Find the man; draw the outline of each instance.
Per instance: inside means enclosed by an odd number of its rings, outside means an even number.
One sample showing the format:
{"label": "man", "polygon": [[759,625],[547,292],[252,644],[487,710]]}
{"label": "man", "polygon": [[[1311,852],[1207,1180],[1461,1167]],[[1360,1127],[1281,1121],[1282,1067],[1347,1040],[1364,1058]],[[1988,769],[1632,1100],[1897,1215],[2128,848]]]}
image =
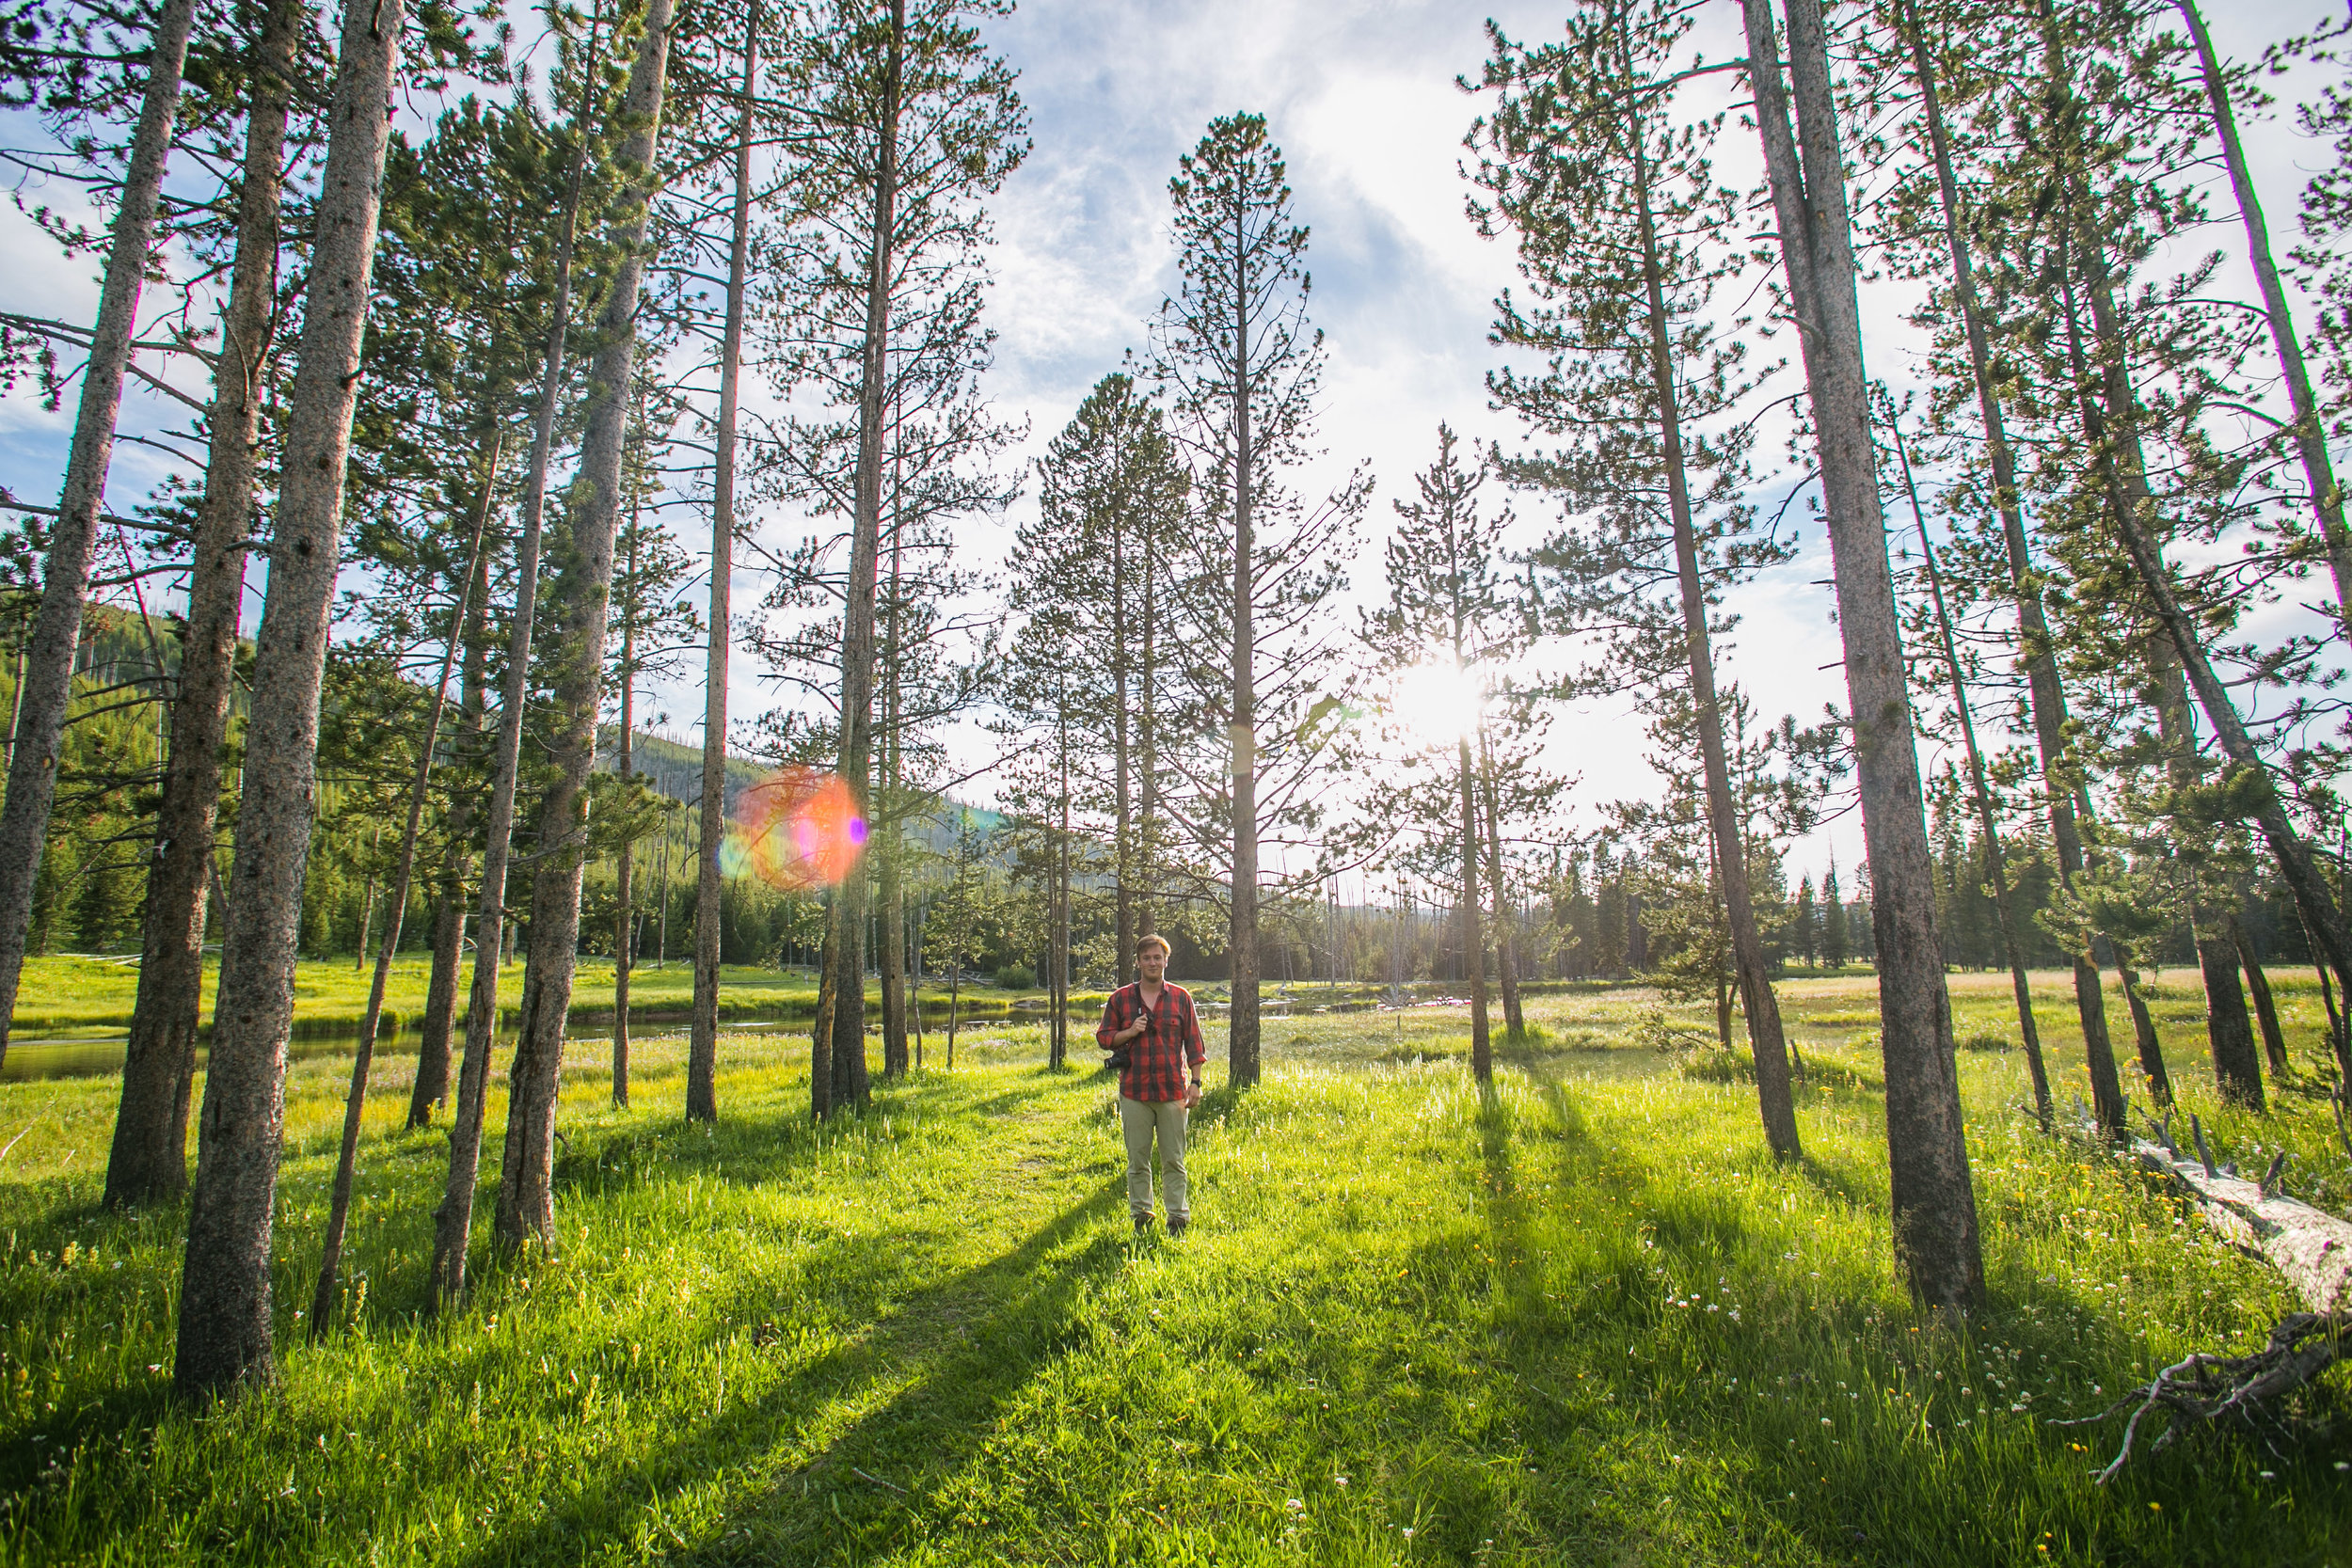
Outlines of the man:
{"label": "man", "polygon": [[1170,945],[1158,935],[1147,935],[1136,945],[1139,982],[1117,989],[1108,999],[1096,1039],[1120,1068],[1120,1115],[1127,1153],[1127,1193],[1136,1234],[1148,1234],[1154,1221],[1151,1158],[1156,1136],[1169,1236],[1181,1235],[1188,1224],[1189,1210],[1184,1151],[1188,1111],[1200,1100],[1205,1045],[1192,999],[1184,989],[1164,981]]}

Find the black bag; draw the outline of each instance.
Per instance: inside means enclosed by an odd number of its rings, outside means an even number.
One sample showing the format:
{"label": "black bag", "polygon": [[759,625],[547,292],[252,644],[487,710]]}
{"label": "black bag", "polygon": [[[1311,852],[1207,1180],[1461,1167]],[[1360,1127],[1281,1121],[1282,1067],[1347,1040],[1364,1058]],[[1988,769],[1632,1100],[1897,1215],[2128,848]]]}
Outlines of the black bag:
{"label": "black bag", "polygon": [[[1134,1041],[1108,1047],[1103,1065],[1105,1070],[1122,1073],[1132,1066],[1132,1052]],[[1148,1016],[1145,1012],[1138,1011],[1137,1018]]]}

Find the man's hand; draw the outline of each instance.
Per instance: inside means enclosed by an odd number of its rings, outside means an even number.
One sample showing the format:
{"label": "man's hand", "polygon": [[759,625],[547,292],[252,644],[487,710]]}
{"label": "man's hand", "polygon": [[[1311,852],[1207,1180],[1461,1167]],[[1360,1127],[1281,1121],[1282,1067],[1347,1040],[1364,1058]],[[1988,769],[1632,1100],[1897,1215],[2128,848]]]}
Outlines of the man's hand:
{"label": "man's hand", "polygon": [[1147,1031],[1149,1022],[1139,1019],[1114,1036],[1115,1042],[1121,1044],[1129,1043],[1139,1037]]}
{"label": "man's hand", "polygon": [[1197,1108],[1203,1097],[1202,1085],[1197,1081],[1193,1081],[1187,1087],[1184,1102],[1186,1110]]}

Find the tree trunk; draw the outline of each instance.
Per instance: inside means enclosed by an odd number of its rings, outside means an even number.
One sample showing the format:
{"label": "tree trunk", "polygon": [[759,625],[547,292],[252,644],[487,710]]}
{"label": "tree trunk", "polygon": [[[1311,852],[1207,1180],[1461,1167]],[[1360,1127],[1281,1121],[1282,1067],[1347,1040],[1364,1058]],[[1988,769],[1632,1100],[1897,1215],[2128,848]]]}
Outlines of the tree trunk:
{"label": "tree trunk", "polygon": [[[841,768],[862,817],[872,821],[871,752],[874,684],[874,618],[880,546],[882,452],[898,201],[899,99],[905,39],[905,0],[891,0],[871,227],[860,386],[858,450],[842,645]],[[864,1108],[866,1102],[865,949],[867,873],[860,863],[839,889],[832,966],[835,979],[832,1046],[833,1108]]]}
{"label": "tree trunk", "polygon": [[[629,986],[633,953],[634,917],[632,899],[633,844],[624,838],[616,853],[614,960],[614,1019],[612,1055],[612,1099],[616,1108],[627,1109],[629,1103]],[[629,587],[623,604],[620,718],[616,758],[617,773],[625,793],[633,775],[633,716],[635,637],[637,607],[635,601],[639,521],[633,509],[628,573]]]}
{"label": "tree trunk", "polygon": [[1475,1079],[1481,1085],[1492,1083],[1492,1059],[1486,981],[1485,944],[1481,926],[1478,867],[1480,848],[1474,808],[1473,772],[1470,744],[1466,736],[1457,740],[1459,798],[1461,814],[1459,849],[1463,874],[1460,921],[1465,973],[1469,982],[1471,1028],[1471,1069]]}
{"label": "tree trunk", "polygon": [[1771,0],[1742,0],[1757,117],[1805,368],[1820,459],[1873,899],[1896,1251],[1915,1300],[1938,1308],[1966,1312],[1983,1296],[1981,1245],[1963,1131],[1933,883],[1902,652],[1869,429],[1855,273],[1833,89],[1819,0],[1787,0],[1796,127],[1781,78]]}
{"label": "tree trunk", "polygon": [[[2185,867],[2189,879],[2187,905],[2192,940],[2198,955],[2204,994],[2209,1046],[2218,1087],[2226,1101],[2262,1110],[2264,1094],[2250,1022],[2237,975],[2234,952],[2225,942],[2217,914],[2201,895],[2201,879],[2193,864]],[[2169,780],[2175,791],[2191,788],[2198,783],[2197,742],[2176,651],[2160,636],[2152,641],[2153,699],[2158,711],[2160,737],[2166,751]]]}
{"label": "tree trunk", "polygon": [[[576,150],[554,252],[548,335],[522,510],[522,531],[516,561],[516,594],[501,695],[501,713],[485,819],[485,854],[475,925],[475,955],[468,1003],[465,1047],[450,1138],[450,1163],[443,1201],[437,1210],[431,1280],[436,1304],[453,1303],[463,1296],[492,1052],[498,1020],[498,990],[509,924],[505,917],[505,895],[541,564],[544,515],[555,421],[564,386],[576,230],[594,100],[586,95],[575,120]],[[591,28],[588,79],[595,82],[600,34]]]}
{"label": "tree trunk", "polygon": [[[1229,1082],[1237,1088],[1256,1085],[1261,1072],[1258,894],[1259,857],[1255,747],[1253,442],[1250,426],[1249,333],[1250,289],[1247,247],[1237,244],[1235,256],[1234,385],[1236,389],[1233,452],[1234,545],[1232,578],[1232,702],[1230,719],[1232,804],[1234,843],[1231,871],[1229,1053]],[[1475,890],[1475,862],[1465,864],[1465,887]],[[1485,1030],[1482,1006],[1476,1055],[1483,1060]],[[1237,242],[1242,215],[1236,211]]]}
{"label": "tree trunk", "polygon": [[405,0],[354,1],[344,18],[297,368],[289,397],[269,582],[257,644],[228,920],[202,1112],[181,1299],[174,1390],[194,1403],[273,1380],[270,1268],[296,942],[312,820],[320,695],[339,552],[344,478],[376,239],[382,172],[389,128],[383,107],[391,90],[405,17]]}
{"label": "tree trunk", "polygon": [[1731,793],[1721,711],[1714,684],[1706,597],[1699,574],[1661,265],[1650,204],[1646,135],[1637,125],[1631,139],[1648,311],[1648,355],[1656,397],[1684,625],[1685,647],[1698,727],[1711,834],[1730,935],[1736,975],[1754,1054],[1763,1128],[1775,1159],[1787,1161],[1802,1157],[1785,1036],[1754,911],[1745,850],[1745,835]]}
{"label": "tree trunk", "polygon": [[55,794],[60,743],[70,705],[93,546],[110,466],[123,380],[131,362],[141,289],[149,266],[155,217],[181,96],[182,73],[194,11],[194,0],[165,0],[147,48],[148,78],[115,220],[57,513],[51,529],[40,603],[17,687],[17,717],[5,800],[0,806],[0,1062],[5,1058],[31,922],[33,900]]}
{"label": "tree trunk", "polygon": [[[1505,882],[1500,838],[1500,810],[1499,788],[1491,751],[1483,729],[1480,735],[1479,765],[1484,802],[1488,881],[1491,895],[1499,974],[1507,1036],[1518,1040],[1525,1037],[1525,1022],[1519,990],[1516,942],[1511,912],[1505,899]],[[1338,962],[1338,943],[1335,925],[1330,944],[1331,975],[1335,986]]]}
{"label": "tree trunk", "polygon": [[671,847],[669,829],[666,822],[659,847],[660,856],[657,879],[660,888],[660,907],[656,921],[657,951],[654,968],[662,969],[666,962],[666,932],[671,895],[669,872]]}
{"label": "tree trunk", "polygon": [[634,376],[638,302],[646,263],[645,238],[657,179],[655,157],[664,97],[673,0],[650,0],[622,109],[628,132],[615,159],[630,182],[612,240],[620,256],[599,319],[574,505],[551,592],[556,641],[547,661],[556,722],[545,747],[554,771],[539,810],[527,958],[494,1235],[502,1250],[518,1250],[527,1240],[553,1240],[552,1168],[564,1038],[576,970],[581,884],[587,847],[586,784],[594,766],[624,456]]}
{"label": "tree trunk", "polygon": [[362,916],[355,950],[353,969],[356,971],[363,967],[372,927],[376,877],[373,867],[373,857],[375,847],[374,835],[372,834],[370,853],[371,867],[363,881]]}
{"label": "tree trunk", "polygon": [[2206,995],[2210,1046],[2217,1086],[2225,1100],[2259,1112],[2266,1109],[2252,1026],[2238,978],[2235,955],[2217,933],[2201,924],[2193,930]]}
{"label": "tree trunk", "polygon": [[1993,894],[2035,1099],[2036,1118],[2046,1133],[2054,1126],[2052,1097],[2031,999],[2030,985],[2012,905],[1999,832],[1935,555],[1927,531],[1907,449],[1899,425],[1890,425],[1921,547],[1956,716],[1962,733],[1983,848],[1983,876]]}
{"label": "tree trunk", "polygon": [[903,1077],[910,1069],[909,1025],[905,1006],[904,893],[894,827],[874,837],[879,839],[877,867],[880,900],[880,972],[883,1034],[883,1075],[886,1080]]}
{"label": "tree trunk", "polygon": [[2265,215],[2241,143],[2224,75],[2195,0],[2175,0],[2197,50],[2217,137],[2247,235],[2249,261],[2263,297],[2266,320],[2294,415],[2294,440],[2304,469],[2313,515],[2327,550],[2340,611],[2352,628],[2352,531],[2347,529],[2319,414],[2289,303],[2273,255]]}
{"label": "tree trunk", "polygon": [[821,1122],[829,1117],[832,1108],[832,1062],[836,990],[836,964],[841,921],[839,890],[828,903],[826,931],[818,964],[818,993],[812,1037],[811,1081],[811,1120]]}
{"label": "tree trunk", "polygon": [[[466,789],[453,789],[446,820],[447,860],[437,903],[432,966],[407,1124],[413,1131],[430,1127],[435,1107],[447,1103],[451,1037],[467,919],[466,880],[469,865],[472,798]],[[486,555],[478,565],[478,578],[470,585],[459,717],[452,743],[453,759],[470,752],[482,728],[486,669],[488,574]]]}
{"label": "tree trunk", "polygon": [[1134,720],[1131,710],[1131,650],[1127,622],[1128,596],[1126,535],[1127,519],[1121,517],[1111,531],[1110,580],[1114,832],[1113,855],[1114,887],[1112,985],[1124,983],[1138,938],[1136,928],[1136,853],[1132,790]]}
{"label": "tree trunk", "polygon": [[2275,1078],[2288,1073],[2290,1067],[2275,1000],[2265,973],[2240,919],[2233,912],[2226,918],[2226,933],[2244,969],[2247,985],[2252,996],[2269,1069]]}
{"label": "tree trunk", "polygon": [[1124,977],[1134,960],[1134,944],[1156,931],[1154,908],[1158,833],[1158,774],[1156,761],[1156,690],[1157,538],[1146,536],[1142,570],[1142,637],[1138,677],[1137,750],[1139,811],[1136,835],[1137,892],[1133,938],[1128,950],[1118,957],[1118,974]]}
{"label": "tree trunk", "polygon": [[1059,782],[1059,822],[1054,856],[1053,944],[1051,978],[1054,1018],[1052,1066],[1057,1071],[1067,1063],[1070,1033],[1069,1008],[1071,926],[1070,905],[1072,881],[1070,755],[1067,691],[1057,692],[1062,718],[1058,740]]}
{"label": "tree trunk", "polygon": [[689,1120],[716,1121],[715,1056],[721,970],[722,852],[726,826],[725,781],[732,542],[735,530],[735,465],[741,353],[749,261],[753,109],[756,86],[759,8],[755,2],[748,8],[741,109],[736,151],[726,317],[723,339],[715,458],[699,847],[697,860],[695,949],[686,1112]]}
{"label": "tree trunk", "polygon": [[186,1186],[186,1132],[199,1030],[203,942],[246,558],[246,539],[252,529],[263,371],[273,326],[284,142],[293,63],[304,12],[295,0],[272,0],[255,52],[238,204],[236,246],[215,368],[207,470],[188,586],[188,610],[143,921],[141,963],[106,1180],[105,1203],[114,1208],[176,1197]]}
{"label": "tree trunk", "polygon": [[[1925,38],[1913,5],[1903,0],[1902,11],[1937,176],[1943,229],[1951,262],[1955,294],[1964,328],[2010,572],[2010,586],[2018,612],[2020,645],[2060,883],[2071,890],[2085,863],[2070,782],[2074,770],[2068,752],[2066,703],[2043,608],[2033,579],[2030,554],[2018,497],[2013,452],[2009,441],[1981,307],[1964,233],[1963,211],[1938,90]],[[2124,1133],[2124,1106],[2095,951],[2073,957],[2074,985],[2095,1118],[2110,1138]]]}
{"label": "tree trunk", "polygon": [[881,908],[879,965],[882,1011],[883,1074],[886,1080],[903,1077],[909,1069],[909,1027],[905,1011],[904,898],[901,858],[904,847],[901,830],[899,660],[900,656],[902,524],[898,497],[897,466],[894,460],[891,537],[891,592],[884,609],[885,630],[882,661],[881,787],[878,796],[881,829],[869,832],[869,844],[877,852],[876,869]]}
{"label": "tree trunk", "polygon": [[[393,875],[388,889],[389,907],[357,1042],[320,1272],[310,1309],[310,1333],[314,1340],[326,1338],[335,1301],[373,1054],[390,969],[399,945],[449,681],[467,628],[469,597],[483,560],[483,547],[491,504],[491,489],[486,480],[476,511],[460,602],[453,608],[450,634],[422,729],[408,809]],[[496,474],[498,447],[494,438],[485,473]]]}

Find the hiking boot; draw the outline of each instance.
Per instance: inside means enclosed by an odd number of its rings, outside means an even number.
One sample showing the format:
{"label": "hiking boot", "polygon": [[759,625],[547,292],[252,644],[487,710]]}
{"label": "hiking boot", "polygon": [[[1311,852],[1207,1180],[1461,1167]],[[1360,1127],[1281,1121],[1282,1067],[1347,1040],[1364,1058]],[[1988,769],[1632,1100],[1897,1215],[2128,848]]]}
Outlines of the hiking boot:
{"label": "hiking boot", "polygon": [[1147,1213],[1134,1216],[1134,1227],[1136,1237],[1148,1236],[1153,1228],[1153,1215]]}
{"label": "hiking boot", "polygon": [[1168,1220],[1167,1229],[1171,1238],[1181,1236],[1185,1230],[1188,1225],[1188,1216],[1171,1215]]}

